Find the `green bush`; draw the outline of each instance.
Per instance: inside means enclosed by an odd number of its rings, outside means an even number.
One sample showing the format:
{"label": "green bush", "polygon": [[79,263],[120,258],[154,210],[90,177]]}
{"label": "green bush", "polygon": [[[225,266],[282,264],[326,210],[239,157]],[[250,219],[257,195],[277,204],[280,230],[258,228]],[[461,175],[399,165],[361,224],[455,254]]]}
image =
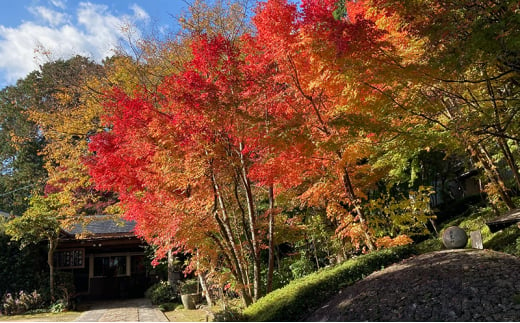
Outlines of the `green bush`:
{"label": "green bush", "polygon": [[166,303],[162,303],[159,305],[159,309],[163,312],[173,311],[173,310],[177,309],[177,307],[181,304],[173,302],[172,302],[168,302]]}
{"label": "green bush", "polygon": [[58,300],[57,302],[53,303],[50,307],[50,312],[53,313],[58,313],[62,312],[66,310],[68,306],[67,305],[63,300]]}
{"label": "green bush", "polygon": [[214,313],[214,321],[217,322],[230,322],[243,321],[245,320],[241,312],[240,308],[234,307],[226,307],[225,309],[218,311]]}
{"label": "green bush", "polygon": [[153,285],[145,291],[145,297],[151,300],[152,304],[156,305],[165,303],[169,303],[174,301],[178,298],[177,294],[173,288],[167,282],[163,281]]}
{"label": "green bush", "polygon": [[188,279],[180,282],[180,290],[181,294],[190,294],[197,293],[200,289],[198,285],[198,280],[196,279]]}
{"label": "green bush", "polygon": [[11,241],[9,236],[3,234],[1,228],[2,224],[0,220],[0,297],[8,293],[14,294],[22,290],[29,291],[38,289],[47,282],[42,275],[48,272],[47,260],[46,258],[47,252],[45,244],[32,245],[23,249],[18,241]]}
{"label": "green bush", "polygon": [[250,321],[300,321],[310,312],[315,309],[327,299],[344,287],[350,285],[371,273],[412,255],[415,249],[409,245],[373,252],[347,261],[335,267],[324,269],[292,282],[288,285],[265,296],[244,310],[242,319]]}

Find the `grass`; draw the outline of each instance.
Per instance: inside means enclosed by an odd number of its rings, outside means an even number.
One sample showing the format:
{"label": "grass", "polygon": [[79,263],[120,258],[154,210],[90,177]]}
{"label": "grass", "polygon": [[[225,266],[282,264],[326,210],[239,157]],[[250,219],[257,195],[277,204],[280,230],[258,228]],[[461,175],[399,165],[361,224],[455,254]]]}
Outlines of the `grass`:
{"label": "grass", "polygon": [[168,311],[164,313],[170,322],[203,322],[210,321],[210,315],[205,311],[201,309],[189,310],[183,308],[179,309],[176,309],[172,311]]}
{"label": "grass", "polygon": [[204,309],[204,308],[189,310],[184,308],[183,304],[176,304],[176,306],[172,306],[169,310],[163,311],[166,316],[170,322],[203,322],[214,321],[212,313],[219,312],[220,308],[217,304],[210,308],[212,309]]}
{"label": "grass", "polygon": [[81,312],[71,311],[66,312],[56,313],[47,313],[27,314],[8,316],[0,316],[0,321],[13,322],[20,321],[49,322],[69,322],[74,321],[80,316]]}

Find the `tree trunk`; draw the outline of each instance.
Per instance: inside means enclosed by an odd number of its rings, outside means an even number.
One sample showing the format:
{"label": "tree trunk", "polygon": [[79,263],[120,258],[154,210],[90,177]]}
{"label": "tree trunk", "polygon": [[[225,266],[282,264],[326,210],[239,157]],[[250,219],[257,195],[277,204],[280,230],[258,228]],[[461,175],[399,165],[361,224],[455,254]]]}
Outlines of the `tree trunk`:
{"label": "tree trunk", "polygon": [[257,235],[257,229],[255,207],[250,181],[247,174],[246,162],[242,153],[244,147],[242,141],[239,145],[239,154],[241,165],[241,178],[247,203],[247,211],[249,219],[250,230],[253,249],[253,300],[255,301],[260,298],[260,285],[261,279],[260,274],[261,268],[259,239]]}
{"label": "tree trunk", "polygon": [[363,231],[368,249],[371,251],[376,250],[374,245],[371,237],[368,231],[368,227],[365,220],[363,213],[356,196],[349,176],[347,166],[345,166],[343,173],[343,177],[344,187],[349,198],[357,214],[360,223],[363,228]]}
{"label": "tree trunk", "polygon": [[201,273],[199,273],[199,281],[205,296],[207,302],[209,307],[213,306],[211,296],[207,287],[207,285],[203,274]]}
{"label": "tree trunk", "polygon": [[469,144],[468,148],[476,160],[480,162],[489,180],[496,186],[501,199],[505,203],[509,210],[516,208],[510,197],[507,191],[507,189],[502,179],[485,148],[481,144],[475,145]]}
{"label": "tree trunk", "polygon": [[235,241],[233,233],[230,227],[225,204],[218,184],[214,175],[212,175],[213,186],[215,195],[215,199],[222,214],[222,218],[219,218],[218,211],[214,210],[214,216],[219,226],[223,240],[228,247],[230,255],[229,259],[236,269],[236,277],[243,288],[243,299],[247,306],[251,300],[251,293],[246,290],[249,289],[248,284],[249,279],[245,268],[248,265],[243,263],[244,258],[242,256]]}
{"label": "tree trunk", "polygon": [[520,189],[520,177],[519,170],[514,157],[505,139],[501,137],[498,137],[497,140],[506,160],[514,177],[517,189]]}
{"label": "tree trunk", "polygon": [[177,283],[179,279],[178,275],[180,275],[180,273],[176,273],[175,270],[175,264],[174,266],[175,261],[175,257],[173,254],[172,250],[169,250],[167,256],[167,260],[168,264],[167,268],[168,276],[168,284],[175,290],[173,291],[177,291]]}
{"label": "tree trunk", "polygon": [[272,291],[272,284],[274,269],[274,224],[275,226],[274,219],[274,191],[272,183],[269,187],[269,211],[268,215],[269,217],[268,221],[269,223],[268,232],[269,254],[268,264],[267,283],[266,292],[269,293]]}
{"label": "tree trunk", "polygon": [[[243,283],[244,281],[242,275],[239,270],[237,260],[232,249],[231,251],[230,248],[226,248],[219,239],[215,235],[211,234],[210,237],[220,248],[223,252],[225,262],[230,269],[232,274],[237,280],[240,284],[239,290],[239,294],[242,300],[244,306],[246,307],[252,304],[252,300],[251,293],[246,287]],[[221,294],[223,296],[223,289]],[[219,226],[221,225],[219,222]]]}
{"label": "tree trunk", "polygon": [[54,252],[57,246],[57,239],[53,238],[49,238],[49,248],[47,258],[47,262],[49,266],[49,275],[50,293],[51,301],[53,302],[55,301],[54,274],[54,263],[53,258]]}

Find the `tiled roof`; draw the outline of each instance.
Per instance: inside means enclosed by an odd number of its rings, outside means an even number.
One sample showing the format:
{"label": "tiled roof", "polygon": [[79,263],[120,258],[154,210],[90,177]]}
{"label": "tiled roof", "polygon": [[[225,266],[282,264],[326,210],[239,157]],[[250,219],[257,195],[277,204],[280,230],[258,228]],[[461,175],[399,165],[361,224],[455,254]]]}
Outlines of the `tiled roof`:
{"label": "tiled roof", "polygon": [[135,221],[129,221],[121,219],[115,220],[109,217],[102,215],[97,215],[95,216],[89,216],[87,219],[87,223],[85,227],[83,224],[78,224],[74,226],[70,229],[65,229],[64,231],[72,235],[85,233],[89,234],[98,235],[132,233],[132,235],[136,224]]}

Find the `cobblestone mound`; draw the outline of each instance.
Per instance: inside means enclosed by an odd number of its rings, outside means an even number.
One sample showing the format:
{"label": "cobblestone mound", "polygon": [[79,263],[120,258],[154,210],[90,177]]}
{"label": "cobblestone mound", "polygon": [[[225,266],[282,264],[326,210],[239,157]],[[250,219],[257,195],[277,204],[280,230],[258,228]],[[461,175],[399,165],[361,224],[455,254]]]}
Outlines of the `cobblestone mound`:
{"label": "cobblestone mound", "polygon": [[520,258],[506,254],[489,250],[446,250],[413,257],[375,273],[341,291],[310,316],[307,321],[520,321]]}

